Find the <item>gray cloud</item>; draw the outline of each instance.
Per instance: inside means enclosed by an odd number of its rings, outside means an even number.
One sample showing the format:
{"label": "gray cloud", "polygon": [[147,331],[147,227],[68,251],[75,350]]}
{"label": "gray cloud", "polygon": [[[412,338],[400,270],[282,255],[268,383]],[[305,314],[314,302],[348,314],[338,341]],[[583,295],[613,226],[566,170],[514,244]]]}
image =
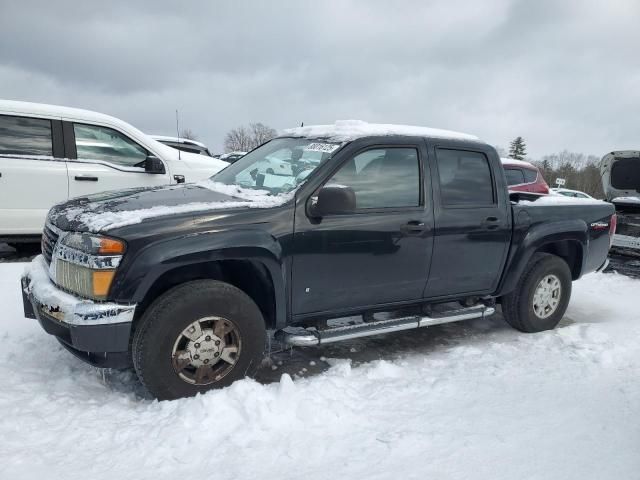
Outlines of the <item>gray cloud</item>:
{"label": "gray cloud", "polygon": [[108,1],[98,8],[90,2],[3,2],[0,6],[0,92],[1,97],[76,106],[113,114],[150,133],[173,134],[175,108],[180,110],[183,123],[219,151],[225,131],[239,124],[258,120],[278,128],[354,117],[374,122],[408,123],[472,132],[493,144],[505,145],[518,134],[524,136],[533,157],[566,148],[599,155],[616,148],[640,148],[636,125],[640,102],[640,64],[636,61],[640,32],[635,24],[640,15],[640,5],[636,0],[600,2],[595,0],[539,1],[515,0],[459,1],[257,1],[229,2]]}

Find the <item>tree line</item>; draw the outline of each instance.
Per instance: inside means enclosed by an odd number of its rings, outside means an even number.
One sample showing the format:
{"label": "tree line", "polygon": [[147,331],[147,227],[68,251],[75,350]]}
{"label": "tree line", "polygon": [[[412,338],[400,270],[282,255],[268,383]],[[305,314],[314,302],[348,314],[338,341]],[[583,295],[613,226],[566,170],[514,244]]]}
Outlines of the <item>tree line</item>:
{"label": "tree line", "polygon": [[[546,155],[539,159],[526,158],[526,143],[523,137],[519,136],[510,143],[509,150],[507,154],[508,158],[528,161],[538,167],[548,184],[552,187],[556,186],[555,181],[559,177],[566,180],[564,188],[582,191],[596,198],[604,198],[599,166],[600,158],[594,155],[586,155],[582,153],[571,152],[566,150],[557,153]],[[497,151],[504,157],[505,151],[498,146]]]}

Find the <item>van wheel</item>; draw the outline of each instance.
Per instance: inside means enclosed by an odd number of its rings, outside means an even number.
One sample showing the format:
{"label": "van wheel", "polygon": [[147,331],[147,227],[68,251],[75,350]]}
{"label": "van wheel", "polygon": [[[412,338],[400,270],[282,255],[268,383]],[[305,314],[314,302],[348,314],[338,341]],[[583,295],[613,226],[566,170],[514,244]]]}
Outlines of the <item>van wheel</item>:
{"label": "van wheel", "polygon": [[199,280],[186,283],[173,288],[160,297],[147,309],[135,331],[132,343],[132,355],[135,369],[141,382],[153,396],[161,400],[191,396],[211,389],[225,387],[237,380],[253,374],[259,365],[264,352],[266,335],[264,320],[258,307],[249,296],[234,286],[219,281]]}
{"label": "van wheel", "polygon": [[512,326],[518,330],[529,333],[538,332],[555,328],[565,313],[571,296],[572,280],[571,273],[567,264],[563,259],[554,255],[545,253],[537,253],[532,257],[514,291],[502,298],[502,310],[506,321]]}

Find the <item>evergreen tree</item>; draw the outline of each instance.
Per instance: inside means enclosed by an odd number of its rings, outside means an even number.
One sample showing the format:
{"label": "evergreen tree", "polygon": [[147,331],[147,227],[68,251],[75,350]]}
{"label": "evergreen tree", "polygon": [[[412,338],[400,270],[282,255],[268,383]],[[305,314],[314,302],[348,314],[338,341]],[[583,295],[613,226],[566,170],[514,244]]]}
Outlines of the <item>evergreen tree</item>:
{"label": "evergreen tree", "polygon": [[520,135],[510,143],[509,154],[509,158],[520,160],[524,160],[526,156],[526,144],[524,140]]}

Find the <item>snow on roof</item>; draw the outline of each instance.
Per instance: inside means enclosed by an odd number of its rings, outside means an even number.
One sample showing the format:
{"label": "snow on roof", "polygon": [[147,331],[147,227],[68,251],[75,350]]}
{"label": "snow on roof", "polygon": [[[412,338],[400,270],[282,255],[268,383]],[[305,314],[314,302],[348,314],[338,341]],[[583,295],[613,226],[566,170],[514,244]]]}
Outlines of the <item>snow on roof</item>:
{"label": "snow on roof", "polygon": [[118,124],[124,121],[111,116],[97,112],[76,108],[61,106],[37,103],[19,101],[5,100],[0,100],[0,111],[52,117],[64,118],[68,118]]}
{"label": "snow on roof", "polygon": [[509,158],[502,158],[500,159],[503,164],[514,165],[518,165],[527,168],[535,168],[535,166],[529,162],[526,161]]}
{"label": "snow on roof", "polygon": [[361,137],[372,136],[403,135],[408,136],[433,137],[461,140],[474,141],[480,140],[477,136],[446,130],[416,126],[385,124],[372,124],[359,120],[340,120],[331,125],[313,125],[287,129],[283,130],[283,134],[288,135],[310,137],[327,138],[339,141],[346,141]]}

